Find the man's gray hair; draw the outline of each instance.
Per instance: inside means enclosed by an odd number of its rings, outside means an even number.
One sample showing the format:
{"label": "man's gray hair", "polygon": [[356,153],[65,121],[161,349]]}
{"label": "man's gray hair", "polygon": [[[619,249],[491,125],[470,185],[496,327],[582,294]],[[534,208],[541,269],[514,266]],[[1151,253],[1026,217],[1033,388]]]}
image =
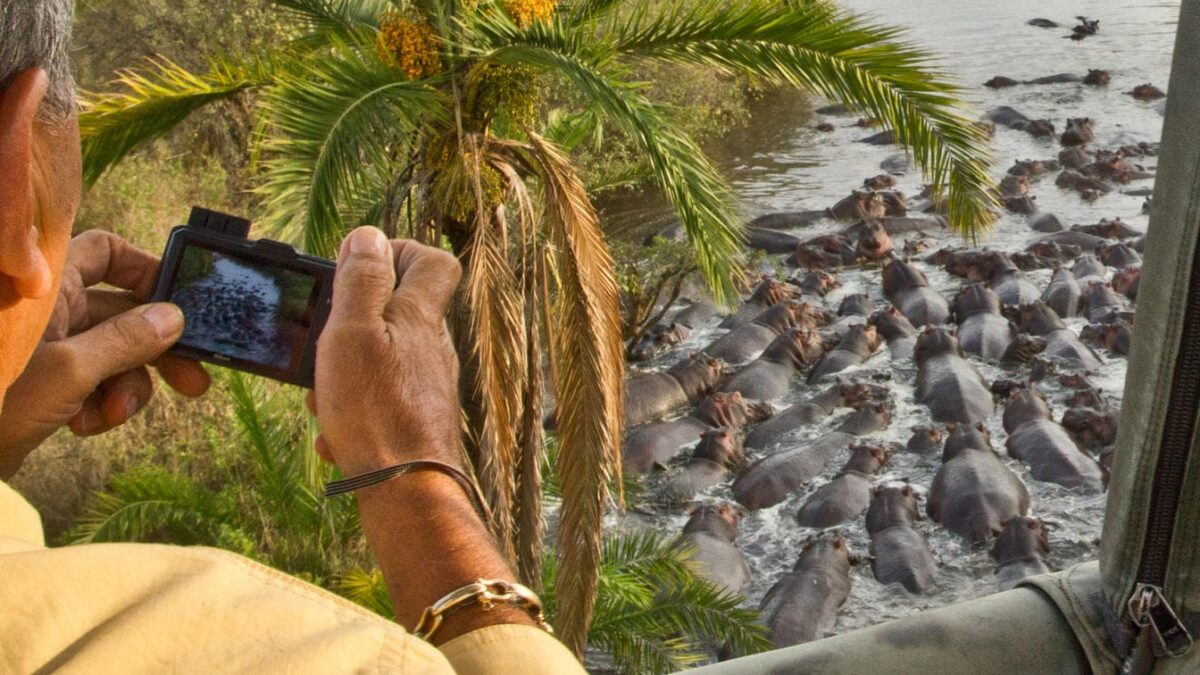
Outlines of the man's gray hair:
{"label": "man's gray hair", "polygon": [[48,72],[49,88],[42,104],[42,113],[54,119],[67,117],[76,105],[73,78],[69,53],[74,6],[74,0],[0,0],[0,89],[6,87],[13,76],[30,67],[39,66]]}

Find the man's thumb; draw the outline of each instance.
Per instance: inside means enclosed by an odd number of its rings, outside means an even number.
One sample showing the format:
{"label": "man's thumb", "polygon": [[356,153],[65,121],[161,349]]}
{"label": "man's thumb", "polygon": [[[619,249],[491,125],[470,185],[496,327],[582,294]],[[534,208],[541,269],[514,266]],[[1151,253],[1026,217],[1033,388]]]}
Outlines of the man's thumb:
{"label": "man's thumb", "polygon": [[77,371],[87,381],[73,384],[82,384],[90,390],[109,377],[147,364],[160,356],[178,340],[184,329],[184,319],[181,311],[177,306],[167,303],[156,303],[143,306],[117,315],[90,329],[56,344],[70,349]]}

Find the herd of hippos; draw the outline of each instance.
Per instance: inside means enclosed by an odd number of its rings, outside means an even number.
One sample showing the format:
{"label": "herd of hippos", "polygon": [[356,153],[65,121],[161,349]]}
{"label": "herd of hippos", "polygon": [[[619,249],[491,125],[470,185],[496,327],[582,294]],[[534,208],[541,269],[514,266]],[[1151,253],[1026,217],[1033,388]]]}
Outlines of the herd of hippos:
{"label": "herd of hippos", "polygon": [[[1145,234],[1117,219],[1067,228],[1051,213],[1038,213],[1031,187],[1057,171],[1056,185],[1094,201],[1132,180],[1153,177],[1140,163],[1158,152],[1153,144],[1093,149],[1093,120],[1071,118],[1060,135],[1051,120],[1032,120],[1011,108],[992,109],[985,123],[1060,140],[1058,158],[1015,162],[999,186],[1001,202],[1042,235],[1021,252],[955,246],[932,251],[926,236],[945,229],[944,204],[925,194],[915,204],[898,191],[889,172],[869,178],[852,195],[823,211],[771,214],[749,223],[748,246],[782,255],[795,272],[786,281],[764,276],[736,311],[725,316],[701,297],[684,301],[681,308],[630,346],[631,361],[661,360],[693,331],[717,322],[726,332],[704,348],[683,356],[663,371],[634,374],[627,382],[625,468],[630,473],[652,474],[668,504],[693,504],[682,536],[692,547],[699,572],[726,591],[740,592],[750,579],[746,558],[736,544],[739,521],[746,512],[767,508],[810,490],[825,468],[844,463],[834,478],[815,489],[794,514],[798,525],[814,530],[792,569],[777,580],[761,602],[762,619],[779,648],[827,635],[850,591],[852,565],[868,559],[876,580],[918,593],[930,591],[938,571],[936,560],[919,528],[918,492],[912,485],[874,482],[894,453],[941,454],[940,469],[923,491],[928,519],[974,544],[990,546],[1000,588],[1010,588],[1024,577],[1048,571],[1049,542],[1044,521],[1029,514],[1030,496],[1024,481],[998,455],[985,422],[1001,407],[1008,456],[1026,465],[1032,478],[1086,494],[1104,491],[1110,471],[1118,410],[1087,378],[1103,365],[1096,348],[1112,357],[1128,354]],[[887,376],[845,377],[886,348],[896,369],[916,364],[915,397],[928,415],[905,446],[863,438],[890,426],[894,402]],[[886,306],[876,306],[866,294],[849,294],[836,307],[825,305],[826,294],[840,285],[835,272],[853,266],[877,273]],[[930,287],[925,274],[910,261],[919,256],[964,282],[949,299]],[[836,528],[863,517],[870,540],[869,556],[854,555]],[[839,233],[803,240],[788,232],[829,218],[849,224]],[[1038,383],[1054,378],[1067,394],[1066,411],[1057,421]],[[796,446],[795,434],[840,413],[847,413],[832,432]],[[1093,70],[1087,76],[1057,75],[1027,83],[1062,82],[1107,86],[1110,74]],[[782,398],[799,379],[811,387],[808,398],[777,412],[769,402]],[[698,494],[725,483],[738,503],[694,504]],[[987,382],[973,360],[1001,367],[1012,376]],[[1048,286],[1039,289],[1024,273],[1034,269],[1054,269]],[[1146,84],[1131,93],[1150,101],[1163,93]],[[1063,321],[1079,316],[1088,322],[1078,335]],[[1080,19],[1083,37],[1098,30],[1098,23]],[[987,87],[1014,86],[1015,80],[994,78]],[[886,131],[868,142],[891,142]],[[849,113],[832,106],[824,114]]]}

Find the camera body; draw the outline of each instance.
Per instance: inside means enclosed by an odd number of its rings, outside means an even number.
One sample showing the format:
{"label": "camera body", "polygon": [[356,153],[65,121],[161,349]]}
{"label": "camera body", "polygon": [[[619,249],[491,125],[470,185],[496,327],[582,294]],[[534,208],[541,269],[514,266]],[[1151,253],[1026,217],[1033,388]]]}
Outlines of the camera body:
{"label": "camera body", "polygon": [[185,333],[169,352],[179,356],[241,370],[309,388],[313,386],[316,345],[330,310],[335,262],[299,253],[293,247],[277,241],[247,239],[251,221],[194,206],[187,224],[173,229],[168,239],[152,301],[174,303],[182,309],[185,319]]}

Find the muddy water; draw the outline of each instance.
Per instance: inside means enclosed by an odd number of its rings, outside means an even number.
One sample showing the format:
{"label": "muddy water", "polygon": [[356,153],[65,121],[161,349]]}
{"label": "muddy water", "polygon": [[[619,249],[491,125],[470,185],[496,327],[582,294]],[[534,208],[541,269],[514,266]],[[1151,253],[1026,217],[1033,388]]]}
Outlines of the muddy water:
{"label": "muddy water", "polygon": [[[875,0],[843,0],[843,5],[888,23],[909,26],[911,38],[940,52],[940,66],[961,82],[976,113],[1007,104],[1034,118],[1052,118],[1060,132],[1069,116],[1096,119],[1096,148],[1159,140],[1162,118],[1154,104],[1137,102],[1124,93],[1145,81],[1166,89],[1178,2],[1037,2],[1019,0],[996,3],[911,0],[900,4]],[[828,207],[879,170],[881,161],[900,150],[855,142],[875,131],[853,127],[854,117],[809,116],[796,101],[776,100],[757,113],[752,128],[710,149],[735,186],[745,215]],[[996,591],[992,562],[984,548],[973,548],[928,520],[919,524],[940,561],[937,587],[927,596],[913,596],[898,587],[877,584],[865,563],[854,570],[852,591],[834,629],[840,632]],[[809,489],[773,508],[748,515],[737,541],[749,558],[753,581],[746,591],[748,605],[756,605],[775,580],[794,563],[804,540],[815,533],[795,524],[794,514],[810,493],[839,470],[836,460]],[[1027,484],[1033,497],[1032,513],[1052,523],[1050,566],[1059,569],[1095,557],[1105,496],[1085,496],[1033,479],[1020,463],[1005,459]],[[1140,198],[1114,192],[1091,204],[1055,186],[1053,174],[1035,181],[1031,191],[1042,211],[1056,213],[1066,225],[1117,217],[1143,230],[1147,225]],[[913,400],[914,364],[892,363],[885,347],[858,375],[891,373],[896,415],[890,430],[875,436],[888,441],[906,442],[910,425],[929,421],[927,411]],[[1017,159],[1055,157],[1058,142],[1000,128],[993,143],[997,179]],[[625,198],[604,206],[612,229],[639,234],[671,220],[659,202]],[[1063,72],[1085,75],[1089,67],[1111,70],[1112,82],[1106,89],[1069,84],[1017,87],[995,91],[980,86],[989,77],[1002,74],[1020,80]],[[898,454],[881,477],[882,481],[908,481],[924,494],[939,464],[938,458]],[[1004,214],[984,244],[1002,250],[1019,250],[1036,237],[1023,216]],[[680,509],[651,508],[612,524],[678,532],[687,519]],[[884,306],[877,269],[842,272],[842,286],[827,299],[833,308],[846,293],[866,292]],[[1104,354],[1105,368],[1092,378],[1112,399],[1120,401],[1126,365],[1124,358]],[[1101,34],[1078,43],[1064,38],[1078,13],[1101,20]],[[868,541],[861,517],[842,528],[855,552],[866,554]],[[837,415],[824,426],[781,441],[769,453],[804,444],[838,424]],[[933,285],[948,297],[962,282],[921,262]],[[721,333],[714,326],[695,332],[682,348],[701,348]],[[1008,371],[974,361],[987,379],[1024,377],[1027,370]],[[900,178],[899,189],[912,196],[920,191],[921,175],[912,172]],[[776,407],[806,398],[818,389],[798,384]],[[1064,392],[1055,384],[1042,387],[1054,403],[1056,419],[1062,414]],[[1002,452],[1005,439],[998,412],[989,422],[996,449]],[[1066,27],[1045,30],[1024,24],[1030,18],[1044,16]],[[707,500],[732,499],[727,485],[718,485],[702,496]],[[829,222],[797,234],[814,236],[840,228]],[[817,121],[828,121],[837,128],[831,134],[811,130]],[[1049,272],[1032,272],[1029,278],[1044,288]],[[953,235],[942,235],[933,247],[954,243]],[[662,367],[677,360],[678,352],[651,366]],[[1125,188],[1149,187],[1153,181],[1139,181]],[[1076,320],[1070,324],[1077,332],[1084,323]]]}

